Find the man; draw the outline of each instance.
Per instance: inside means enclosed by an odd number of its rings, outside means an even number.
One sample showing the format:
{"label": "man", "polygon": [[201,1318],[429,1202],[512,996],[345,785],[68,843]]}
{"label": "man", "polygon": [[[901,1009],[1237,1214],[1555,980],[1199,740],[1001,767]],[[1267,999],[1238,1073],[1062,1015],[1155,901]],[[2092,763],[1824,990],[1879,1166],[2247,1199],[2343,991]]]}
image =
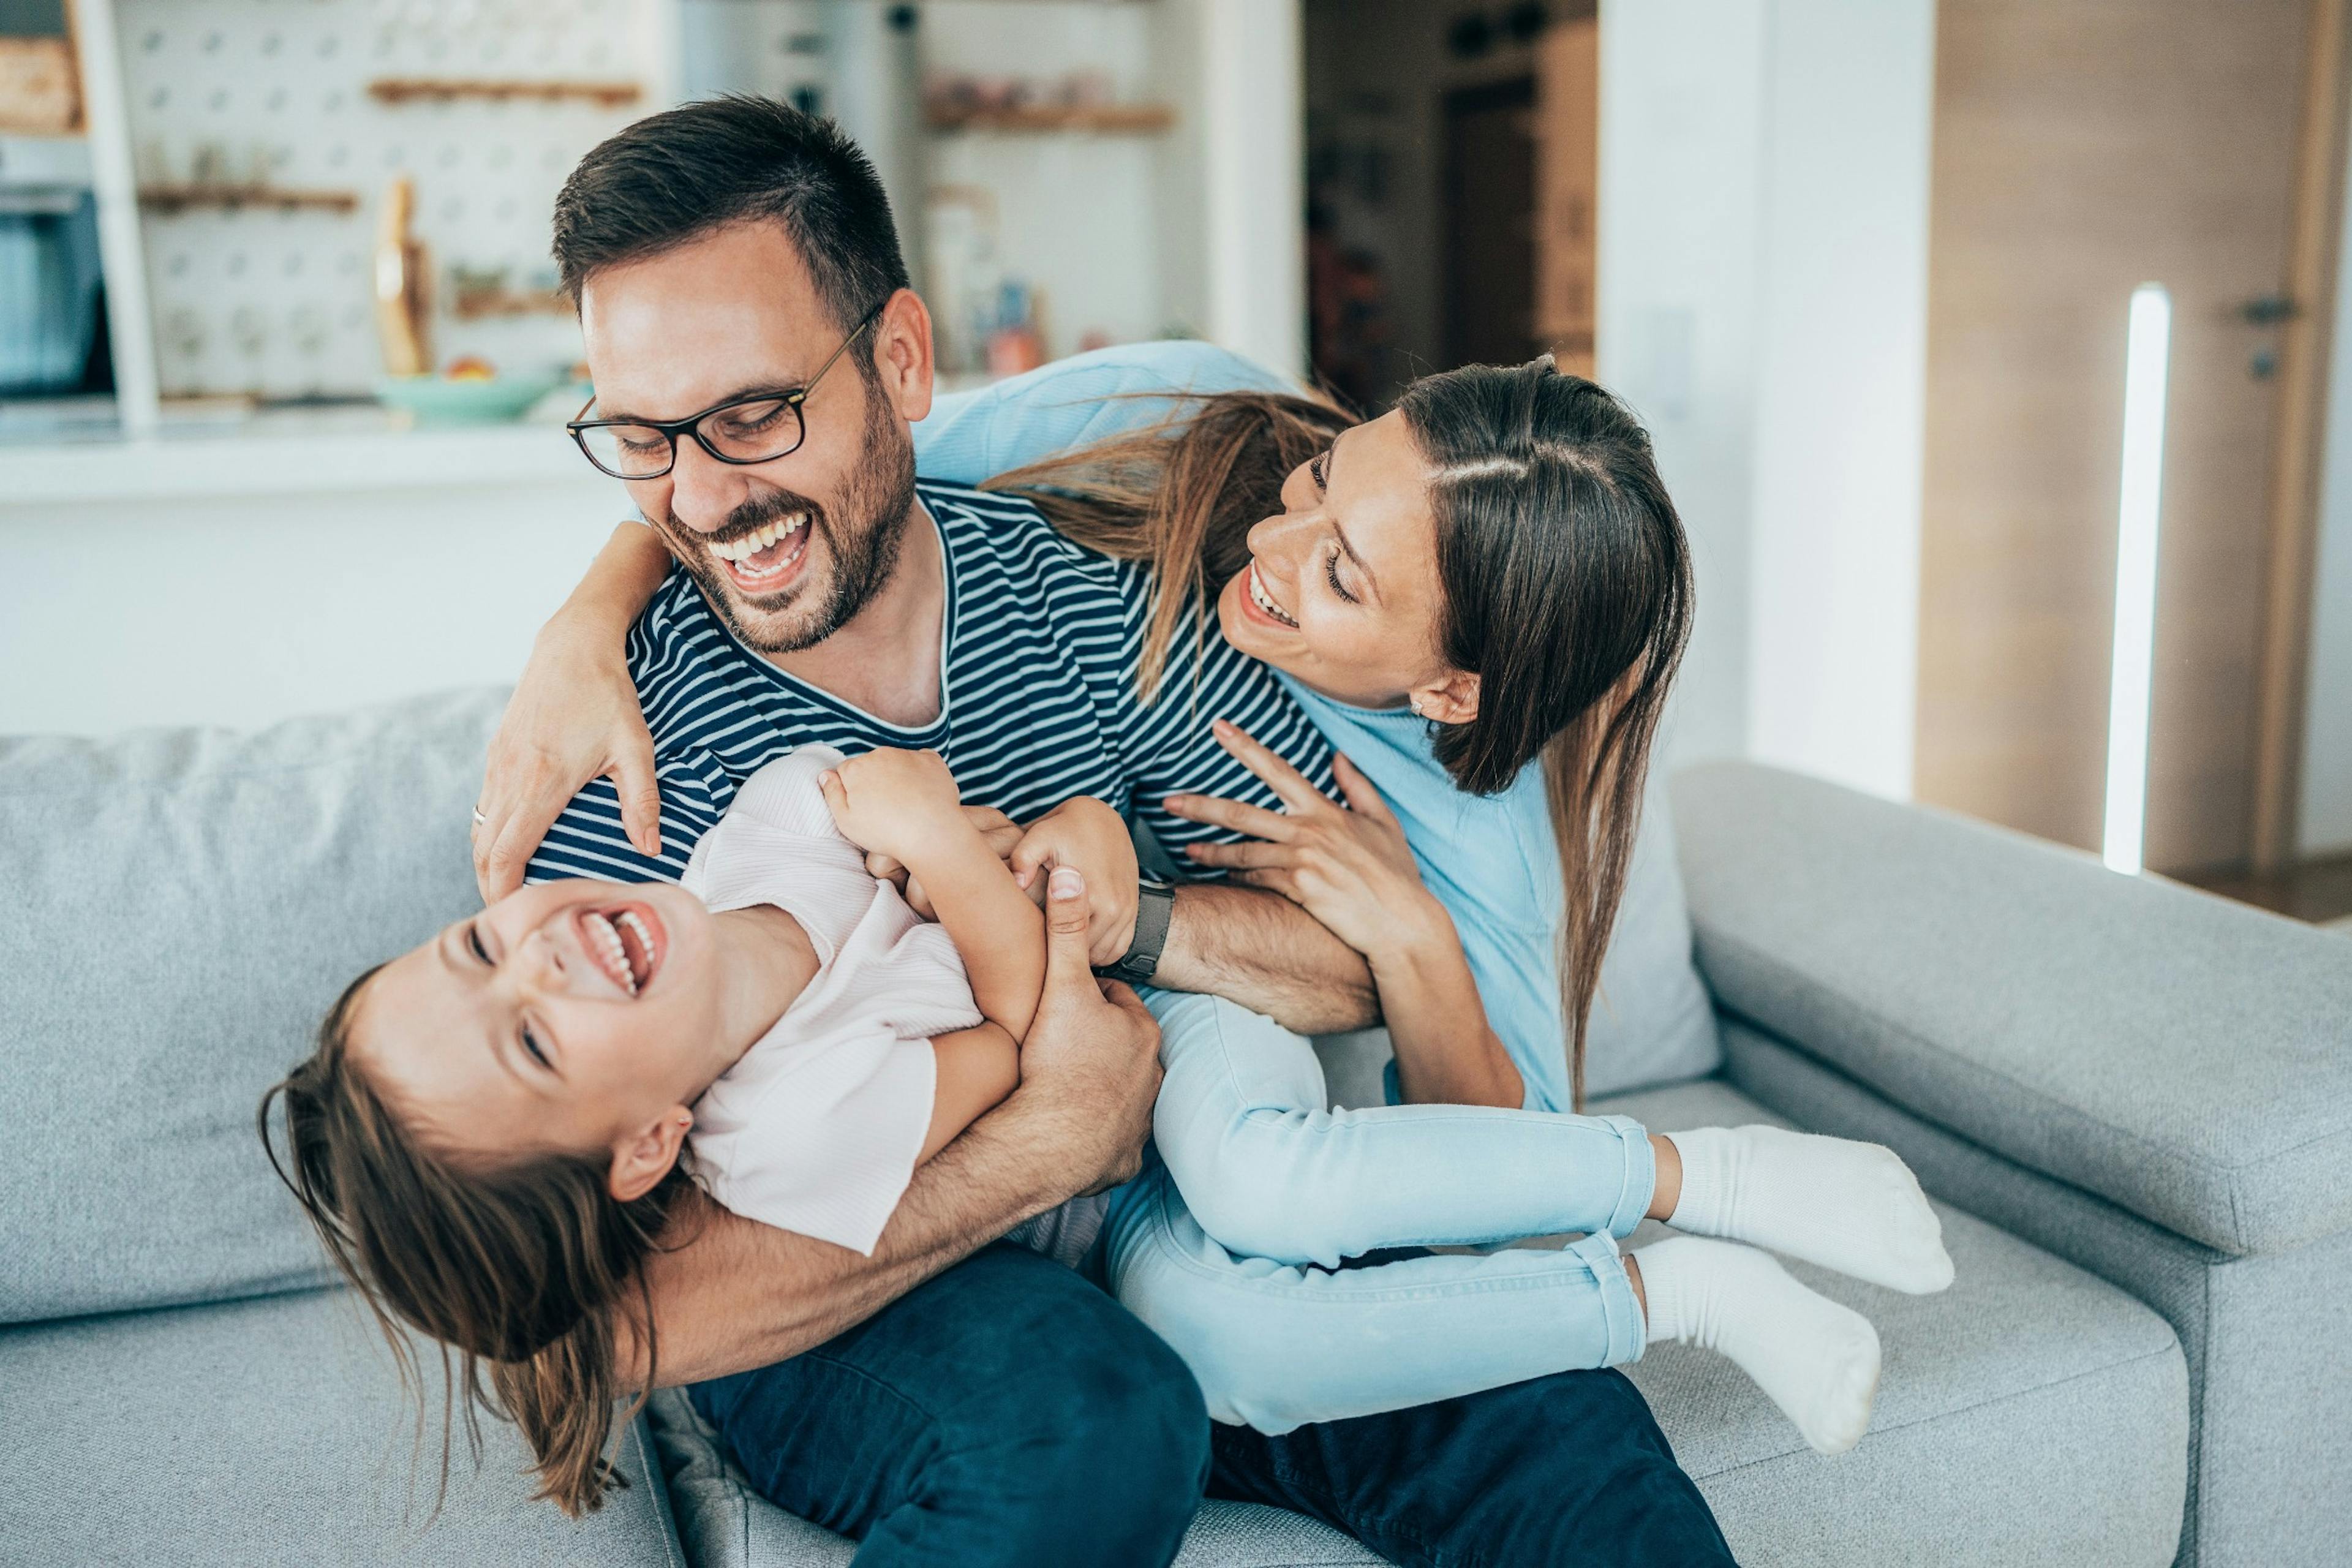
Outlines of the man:
{"label": "man", "polygon": [[[688,848],[758,764],[803,742],[937,746],[971,795],[1025,818],[1077,792],[1126,806],[1171,843],[1202,833],[1159,808],[1174,791],[1272,800],[1206,734],[1207,717],[1232,716],[1321,783],[1327,751],[1266,674],[1211,636],[1166,680],[1199,701],[1139,704],[1130,673],[1149,590],[1139,573],[1068,546],[1025,504],[915,480],[908,426],[930,410],[930,324],[907,281],[884,196],[867,163],[826,124],[761,100],[703,102],[641,121],[584,159],[558,200],[555,252],[580,311],[598,395],[583,445],[618,476],[678,563],[631,633],[627,655],[656,744],[662,839],[633,848],[614,785],[598,780],[572,802],[531,862],[531,875],[677,876]],[[1180,1361],[1082,1274],[990,1239],[1075,1195],[1133,1174],[1155,1085],[1153,1026],[1129,993],[1084,980],[1069,904],[1054,906],[1055,966],[1013,1096],[919,1171],[871,1258],[701,1206],[650,1275],[659,1378],[687,1384],[760,1489],[782,1506],[862,1540],[861,1563],[1160,1564],[1172,1557],[1202,1488],[1315,1512],[1401,1562],[1725,1561],[1711,1521],[1631,1386],[1612,1373],[1572,1374],[1410,1412],[1307,1427],[1278,1439],[1220,1427],[1213,1454],[1200,1394]],[[1370,1022],[1373,998],[1362,963],[1287,901],[1247,889],[1191,884],[1114,937],[1125,972],[1171,988],[1218,991],[1311,1033]]]}

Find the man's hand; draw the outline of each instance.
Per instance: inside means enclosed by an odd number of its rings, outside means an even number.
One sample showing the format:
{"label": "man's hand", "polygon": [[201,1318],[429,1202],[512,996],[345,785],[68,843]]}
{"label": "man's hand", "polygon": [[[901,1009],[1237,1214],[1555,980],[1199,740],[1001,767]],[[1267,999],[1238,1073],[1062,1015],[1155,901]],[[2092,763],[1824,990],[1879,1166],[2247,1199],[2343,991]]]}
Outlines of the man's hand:
{"label": "man's hand", "polygon": [[1082,1190],[1097,1192],[1131,1179],[1137,1174],[1160,1079],[1159,1026],[1132,990],[1120,983],[1098,981],[1090,969],[1087,938],[1089,907],[1083,873],[1066,866],[1048,877],[1048,962],[1043,994],[1022,1050],[1022,1085],[1012,1102],[1050,1116],[1054,1137],[1074,1170],[1087,1173]]}
{"label": "man's hand", "polygon": [[1085,876],[1088,910],[1088,951],[1093,964],[1105,967],[1121,960],[1133,943],[1139,900],[1139,870],[1133,842],[1125,820],[1105,802],[1081,795],[1065,802],[1028,828],[1006,860],[1018,884],[1036,898],[1044,891],[1045,873],[1060,867],[1075,868]]}

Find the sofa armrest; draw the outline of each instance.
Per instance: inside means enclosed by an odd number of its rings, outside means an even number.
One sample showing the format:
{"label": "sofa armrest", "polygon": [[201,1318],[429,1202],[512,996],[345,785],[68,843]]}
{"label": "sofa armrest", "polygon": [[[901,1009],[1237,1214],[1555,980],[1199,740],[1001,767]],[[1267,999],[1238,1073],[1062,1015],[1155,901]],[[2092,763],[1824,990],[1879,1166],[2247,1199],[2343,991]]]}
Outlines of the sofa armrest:
{"label": "sofa armrest", "polygon": [[2155,879],[2118,876],[2083,854],[1940,812],[1895,804],[1756,763],[1715,763],[1684,772],[1672,796],[1700,966],[1720,1008],[1766,1029],[1916,1113],[2030,1168],[2092,1191],[2171,1231],[2233,1255],[2278,1250],[2352,1226],[2352,941]]}

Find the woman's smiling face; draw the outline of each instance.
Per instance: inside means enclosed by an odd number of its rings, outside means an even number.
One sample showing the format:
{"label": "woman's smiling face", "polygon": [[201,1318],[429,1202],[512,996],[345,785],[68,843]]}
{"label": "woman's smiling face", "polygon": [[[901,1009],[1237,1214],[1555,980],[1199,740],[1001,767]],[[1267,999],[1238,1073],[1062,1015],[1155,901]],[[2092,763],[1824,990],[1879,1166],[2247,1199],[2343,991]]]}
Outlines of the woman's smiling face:
{"label": "woman's smiling face", "polygon": [[503,1153],[538,1147],[583,1153],[603,1148],[672,1105],[689,1103],[704,1086],[698,1074],[722,1024],[713,917],[698,899],[674,885],[562,880],[520,889],[387,965],[366,987],[354,1022],[353,1045],[385,1093],[431,1142],[446,1150]]}
{"label": "woman's smiling face", "polygon": [[[1393,412],[1341,434],[1328,450],[1290,473],[1282,489],[1283,512],[1254,526],[1247,538],[1253,563],[1221,591],[1217,609],[1225,637],[1235,647],[1340,700],[1369,707],[1392,707],[1421,697],[1425,711],[1448,706],[1440,694],[1467,679],[1446,668],[1437,649],[1443,600],[1437,565],[1434,517],[1427,496],[1431,474],[1402,416]],[[1432,716],[1455,720],[1467,715],[1432,711]]]}

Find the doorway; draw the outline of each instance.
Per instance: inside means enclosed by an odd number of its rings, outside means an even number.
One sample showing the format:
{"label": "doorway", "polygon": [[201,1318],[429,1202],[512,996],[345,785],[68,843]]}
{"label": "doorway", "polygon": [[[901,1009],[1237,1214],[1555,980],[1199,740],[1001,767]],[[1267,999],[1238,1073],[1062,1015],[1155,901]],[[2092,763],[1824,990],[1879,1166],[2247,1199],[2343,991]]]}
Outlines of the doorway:
{"label": "doorway", "polygon": [[1444,232],[1445,236],[1446,361],[1451,364],[1516,364],[1539,353],[1535,332],[1537,147],[1535,123],[1536,78],[1531,74],[1448,92],[1444,99]]}
{"label": "doorway", "polygon": [[1598,100],[1597,7],[1589,0],[1303,0],[1308,167],[1307,258],[1312,361],[1322,384],[1368,413],[1384,409],[1413,377],[1470,363],[1517,363],[1549,350],[1574,374],[1591,374]]}

